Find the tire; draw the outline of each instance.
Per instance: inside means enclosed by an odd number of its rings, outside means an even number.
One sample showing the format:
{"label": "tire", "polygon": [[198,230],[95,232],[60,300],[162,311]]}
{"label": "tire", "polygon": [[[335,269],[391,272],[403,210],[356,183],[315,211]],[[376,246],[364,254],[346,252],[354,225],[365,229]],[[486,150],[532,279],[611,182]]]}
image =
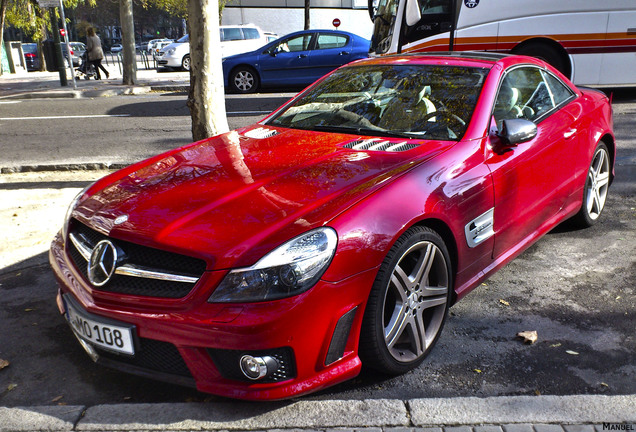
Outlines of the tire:
{"label": "tire", "polygon": [[608,147],[601,141],[596,148],[588,169],[584,188],[582,205],[578,213],[571,220],[576,226],[584,228],[594,225],[600,217],[605,206],[610,182],[610,160]]}
{"label": "tire", "polygon": [[182,58],[182,68],[187,71],[189,71],[191,66],[189,53]]}
{"label": "tire", "polygon": [[556,47],[548,43],[535,41],[524,44],[513,50],[513,54],[523,55],[535,57],[548,63],[554,67],[567,77],[571,79],[571,66],[566,54],[562,52]]}
{"label": "tire", "polygon": [[413,227],[405,232],[396,242],[387,255],[379,270],[368,300],[362,324],[359,353],[364,366],[394,376],[418,367],[434,346],[443,328],[449,310],[453,281],[453,275],[447,248],[439,234],[427,227]]}
{"label": "tire", "polygon": [[233,70],[229,78],[229,82],[230,88],[233,92],[245,94],[255,92],[259,86],[260,81],[258,75],[255,70],[249,67],[243,66],[244,67],[239,67]]}

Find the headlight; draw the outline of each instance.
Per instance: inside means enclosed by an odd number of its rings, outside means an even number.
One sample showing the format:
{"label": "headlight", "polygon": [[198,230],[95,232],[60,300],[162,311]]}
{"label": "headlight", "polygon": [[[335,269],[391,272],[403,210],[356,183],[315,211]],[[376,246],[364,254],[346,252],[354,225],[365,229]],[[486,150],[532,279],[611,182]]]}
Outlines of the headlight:
{"label": "headlight", "polygon": [[63,224],[62,229],[63,240],[66,241],[68,234],[68,228],[71,217],[73,211],[77,206],[79,202],[89,188],[92,187],[95,181],[87,186],[76,195],[69,206],[66,212]]}
{"label": "headlight", "polygon": [[337,242],[337,233],[331,228],[322,227],[308,232],[285,243],[266,255],[251,267],[232,270],[226,276],[209,298],[209,302],[227,303],[268,301],[293,296],[306,291],[316,284],[327,268],[335,253]]}

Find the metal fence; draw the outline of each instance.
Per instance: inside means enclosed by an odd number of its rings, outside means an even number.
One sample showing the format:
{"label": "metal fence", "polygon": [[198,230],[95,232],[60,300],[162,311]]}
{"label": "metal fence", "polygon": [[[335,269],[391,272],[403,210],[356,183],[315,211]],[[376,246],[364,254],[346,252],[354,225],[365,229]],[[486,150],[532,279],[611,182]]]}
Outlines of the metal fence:
{"label": "metal fence", "polygon": [[[146,51],[137,51],[136,56],[137,70],[144,69],[156,69],[157,67],[156,59],[152,55],[148,55]],[[123,63],[122,52],[116,53],[105,53],[103,63],[110,67],[117,67],[120,73],[123,73]]]}

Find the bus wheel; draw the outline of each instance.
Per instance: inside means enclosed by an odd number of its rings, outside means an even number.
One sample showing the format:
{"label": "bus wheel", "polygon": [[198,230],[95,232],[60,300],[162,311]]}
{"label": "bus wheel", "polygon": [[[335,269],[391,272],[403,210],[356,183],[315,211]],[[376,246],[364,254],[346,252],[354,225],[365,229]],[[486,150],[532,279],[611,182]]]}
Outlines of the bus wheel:
{"label": "bus wheel", "polygon": [[530,56],[538,58],[548,63],[554,67],[567,77],[571,79],[571,67],[570,62],[565,51],[553,45],[543,42],[535,41],[523,44],[513,49],[512,53],[514,54]]}

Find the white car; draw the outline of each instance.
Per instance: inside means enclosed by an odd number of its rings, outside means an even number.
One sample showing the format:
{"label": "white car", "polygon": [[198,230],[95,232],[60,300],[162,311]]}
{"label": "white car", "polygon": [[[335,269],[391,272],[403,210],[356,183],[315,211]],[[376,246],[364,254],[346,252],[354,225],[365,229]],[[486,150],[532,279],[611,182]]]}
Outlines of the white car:
{"label": "white car", "polygon": [[162,42],[166,41],[171,42],[173,41],[170,39],[165,38],[162,38],[158,39],[153,39],[148,42],[146,51],[149,54],[153,53],[156,47],[158,42]]}
{"label": "white car", "polygon": [[[233,55],[251,51],[259,48],[267,43],[267,38],[264,32],[258,27],[254,25],[248,24],[249,25],[220,26],[221,51],[222,57],[227,57]],[[182,68],[186,70],[190,69],[189,35],[186,35],[175,42],[161,49],[156,56],[158,67]]]}
{"label": "white car", "polygon": [[173,43],[173,40],[163,40],[165,41],[160,41],[156,42],[153,49],[152,50],[152,55],[155,60],[161,50],[161,49]]}
{"label": "white car", "polygon": [[120,44],[115,44],[114,46],[113,44],[110,50],[111,53],[117,53],[122,51],[123,50],[123,46]]}

